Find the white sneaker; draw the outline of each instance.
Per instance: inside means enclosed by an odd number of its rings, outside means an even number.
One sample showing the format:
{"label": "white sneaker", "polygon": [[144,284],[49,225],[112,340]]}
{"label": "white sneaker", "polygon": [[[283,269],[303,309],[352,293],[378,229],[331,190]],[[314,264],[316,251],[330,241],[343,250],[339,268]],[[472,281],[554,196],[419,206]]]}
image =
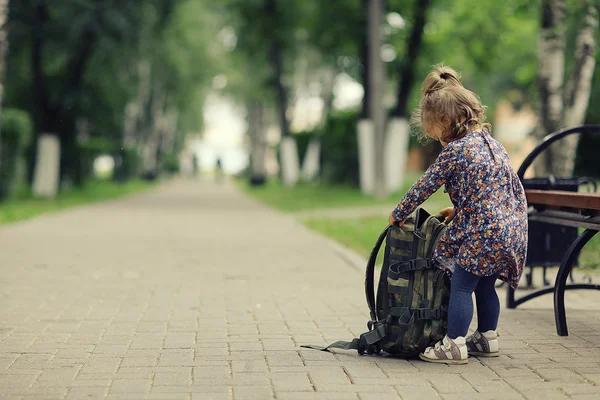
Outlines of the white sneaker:
{"label": "white sneaker", "polygon": [[468,354],[465,337],[458,337],[455,339],[451,339],[446,335],[443,340],[437,343],[433,346],[427,347],[423,353],[419,354],[419,357],[423,360],[429,362],[451,364],[468,364]]}
{"label": "white sneaker", "polygon": [[475,331],[473,335],[467,337],[466,344],[469,354],[472,355],[484,357],[495,357],[499,356],[499,343],[496,331],[491,330],[482,333]]}

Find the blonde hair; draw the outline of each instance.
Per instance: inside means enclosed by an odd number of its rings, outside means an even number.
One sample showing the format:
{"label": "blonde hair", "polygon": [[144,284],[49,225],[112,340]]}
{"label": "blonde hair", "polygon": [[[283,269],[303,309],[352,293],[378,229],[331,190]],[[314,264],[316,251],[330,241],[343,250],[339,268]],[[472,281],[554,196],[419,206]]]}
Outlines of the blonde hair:
{"label": "blonde hair", "polygon": [[485,122],[487,106],[482,105],[481,101],[477,95],[463,86],[460,74],[452,68],[437,64],[426,77],[421,88],[421,98],[418,106],[411,115],[411,127],[417,132],[421,143],[426,143],[432,139],[427,133],[425,127],[438,125],[442,127],[443,133],[440,139],[447,143],[461,138],[471,131],[483,129],[491,132],[491,124]]}

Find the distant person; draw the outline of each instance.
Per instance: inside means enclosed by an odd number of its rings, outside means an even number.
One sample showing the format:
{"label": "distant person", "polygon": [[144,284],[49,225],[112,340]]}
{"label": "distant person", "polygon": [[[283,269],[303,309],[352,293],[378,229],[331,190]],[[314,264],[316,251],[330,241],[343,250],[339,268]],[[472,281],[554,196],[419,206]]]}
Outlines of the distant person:
{"label": "distant person", "polygon": [[199,159],[198,155],[194,153],[192,157],[192,172],[194,176],[196,176],[198,175],[199,167]]}
{"label": "distant person", "polygon": [[[527,205],[522,185],[503,146],[490,135],[491,125],[485,122],[485,108],[478,97],[462,85],[459,74],[449,67],[437,66],[429,73],[422,86],[419,106],[413,115],[414,121],[423,128],[426,135],[442,144],[443,148],[436,161],[410,189],[389,216],[389,224],[401,226],[407,217],[422,203],[443,185],[454,206],[440,211],[450,225],[438,243],[433,256],[433,264],[451,276],[451,291],[448,309],[448,334],[440,341],[419,355],[423,361],[451,364],[467,364],[468,354],[487,357],[499,356],[497,328],[500,310],[500,305],[494,282],[499,279],[516,288],[522,275],[527,245]],[[473,335],[466,337],[473,315],[472,293],[476,295],[478,327]]]}
{"label": "distant person", "polygon": [[223,171],[222,164],[220,157],[218,157],[216,161],[215,178],[216,182],[220,183],[221,182],[223,181],[224,177]]}

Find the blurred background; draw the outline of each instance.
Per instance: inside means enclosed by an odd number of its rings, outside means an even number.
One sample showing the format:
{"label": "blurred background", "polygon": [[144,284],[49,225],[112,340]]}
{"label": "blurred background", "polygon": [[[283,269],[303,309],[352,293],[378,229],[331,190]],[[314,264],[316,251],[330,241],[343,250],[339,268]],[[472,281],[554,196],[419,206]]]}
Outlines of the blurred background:
{"label": "blurred background", "polygon": [[[494,134],[510,152],[516,167],[542,136],[564,127],[600,122],[600,90],[596,46],[598,35],[598,1],[592,0],[333,0],[0,0],[0,80],[3,84],[0,135],[0,198],[19,196],[50,197],[103,180],[123,184],[137,180],[150,181],[161,176],[210,174],[219,169],[258,186],[274,180],[287,188],[311,184],[360,188],[361,194],[381,198],[404,189],[407,178],[427,168],[441,149],[434,142],[423,147],[409,131],[407,119],[419,98],[419,86],[433,64],[443,63],[461,71],[465,86],[479,94],[488,111]],[[588,137],[558,150],[569,162],[547,162],[537,167],[557,175],[583,174],[600,176],[600,165],[595,158],[600,142]]]}

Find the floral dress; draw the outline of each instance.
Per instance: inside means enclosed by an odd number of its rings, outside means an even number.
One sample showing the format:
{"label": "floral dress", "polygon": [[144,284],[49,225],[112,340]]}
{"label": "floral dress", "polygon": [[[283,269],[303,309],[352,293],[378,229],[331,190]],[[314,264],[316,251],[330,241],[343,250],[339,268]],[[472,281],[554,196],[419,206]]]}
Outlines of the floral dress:
{"label": "floral dress", "polygon": [[443,185],[455,208],[455,218],[438,243],[433,255],[434,263],[450,275],[458,266],[479,276],[488,276],[499,273],[499,279],[508,283],[511,287],[516,288],[522,275],[527,249],[527,206],[524,190],[518,177],[511,165],[509,157],[502,145],[484,130],[480,132],[471,132],[462,138],[448,144],[439,155],[436,161],[410,189],[399,203],[393,213],[393,217],[398,221],[404,221],[413,211],[439,188]]}

